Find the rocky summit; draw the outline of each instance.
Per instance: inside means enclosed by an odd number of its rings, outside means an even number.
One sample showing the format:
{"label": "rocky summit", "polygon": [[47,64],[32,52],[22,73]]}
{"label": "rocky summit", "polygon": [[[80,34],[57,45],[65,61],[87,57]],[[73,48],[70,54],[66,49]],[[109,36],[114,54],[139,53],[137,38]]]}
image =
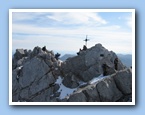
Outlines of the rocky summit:
{"label": "rocky summit", "polygon": [[[96,44],[96,45],[88,49],[80,51],[78,55],[67,59],[64,62],[58,59],[56,59],[55,54],[51,51],[44,48],[36,47],[32,50],[21,49],[17,49],[13,57],[12,62],[12,101],[15,102],[74,102],[132,102],[132,72],[131,68],[125,67],[117,56],[113,51],[109,51],[100,44]],[[117,58],[117,66],[114,60]],[[105,67],[103,66],[105,63]]]}

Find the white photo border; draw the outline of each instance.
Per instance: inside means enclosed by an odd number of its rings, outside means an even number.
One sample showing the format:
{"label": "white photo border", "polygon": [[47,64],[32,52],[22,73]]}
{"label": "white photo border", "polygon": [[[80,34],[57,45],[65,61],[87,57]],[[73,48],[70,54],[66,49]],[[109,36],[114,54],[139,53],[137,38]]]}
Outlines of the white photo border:
{"label": "white photo border", "polygon": [[[135,105],[135,9],[9,9],[9,105]],[[12,102],[12,13],[14,12],[128,12],[132,13],[132,102]]]}

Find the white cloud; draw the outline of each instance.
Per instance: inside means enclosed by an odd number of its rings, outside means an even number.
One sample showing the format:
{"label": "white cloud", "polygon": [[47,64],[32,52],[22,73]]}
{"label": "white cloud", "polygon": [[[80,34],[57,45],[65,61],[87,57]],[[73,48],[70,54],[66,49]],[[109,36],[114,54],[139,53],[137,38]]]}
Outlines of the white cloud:
{"label": "white cloud", "polygon": [[12,20],[15,21],[20,21],[29,20],[33,20],[33,19],[38,17],[41,18],[39,16],[43,14],[47,14],[48,13],[40,12],[13,12],[12,15]]}
{"label": "white cloud", "polygon": [[[78,48],[82,48],[85,42],[83,41],[85,37],[83,35],[81,40],[79,36],[78,38],[77,36],[74,38],[70,36],[66,37],[68,38],[62,36],[56,37],[58,36],[45,36],[41,35],[39,36],[35,35],[31,35],[31,36],[12,36],[16,39],[13,39],[13,50],[19,48],[32,49],[36,46],[41,46],[39,47],[48,46],[46,47],[50,50],[60,51],[63,52],[65,51],[67,53],[72,52],[76,52],[80,49]],[[109,50],[111,50],[117,53],[130,53],[132,52],[131,47],[132,49],[132,46],[130,42],[130,38],[127,38],[123,40],[120,38],[125,36],[120,36],[118,37],[112,36],[108,34],[105,36],[98,37],[96,36],[89,36],[87,37],[91,40],[88,43],[88,47],[91,47],[98,43],[100,43]],[[105,37],[107,38],[104,38]]]}
{"label": "white cloud", "polygon": [[[77,52],[79,48],[81,48],[83,45],[84,44],[83,39],[84,39],[86,34],[88,35],[88,37],[90,40],[88,44],[88,48],[89,47],[93,46],[98,43],[102,43],[107,48],[116,52],[124,51],[127,52],[131,52],[131,33],[120,31],[118,26],[113,26],[93,28],[89,27],[85,28],[79,28],[75,29],[71,28],[70,29],[62,28],[47,28],[37,27],[25,25],[21,25],[13,24],[13,33],[15,33],[30,34],[25,36],[14,34],[13,37],[13,49],[19,48],[21,47],[31,49],[36,46],[41,46],[41,47],[45,45],[49,47],[51,50],[55,50],[68,51],[68,52],[73,51]],[[128,43],[128,45],[125,45],[125,43]],[[123,49],[127,48],[126,49],[126,50]]]}
{"label": "white cloud", "polygon": [[48,18],[59,22],[65,24],[89,24],[87,25],[92,24],[90,25],[95,24],[106,24],[107,22],[107,21],[100,17],[97,13],[87,12],[76,12],[78,13],[74,12],[68,13],[69,12],[64,12],[62,13],[54,13],[50,16],[47,16]]}
{"label": "white cloud", "polygon": [[35,18],[34,17],[34,16],[30,14],[32,13],[23,13],[17,12],[13,12],[12,15],[12,20],[15,21],[28,20]]}
{"label": "white cloud", "polygon": [[[100,43],[107,48],[107,49],[112,50],[118,53],[131,53],[132,51],[132,37],[131,32],[125,31],[120,28],[120,25],[107,25],[107,21],[100,16],[96,13],[69,13],[65,12],[67,13],[52,13],[51,15],[45,14],[46,21],[50,22],[50,19],[54,21],[55,26],[48,26],[44,27],[33,24],[25,24],[21,23],[21,24],[16,22],[12,24],[12,30],[13,36],[12,40],[13,44],[13,50],[17,48],[21,48],[32,49],[36,46],[38,46],[42,47],[45,45],[51,50],[56,50],[70,52],[76,52],[83,46],[85,37],[87,35],[90,40],[88,43],[88,47],[91,47],[98,43]],[[15,20],[30,20],[41,15],[41,12],[39,15],[38,13],[34,14],[32,12],[32,15],[28,14],[27,13],[22,16],[21,12],[20,14],[14,15]],[[57,23],[68,25],[68,27],[61,26],[57,26]],[[76,25],[78,24],[77,28],[71,28],[71,25]],[[130,19],[128,19],[128,25],[130,25]],[[45,21],[44,24],[46,23]]]}
{"label": "white cloud", "polygon": [[61,27],[63,28],[57,27],[59,28],[55,27],[41,27],[29,25],[19,24],[13,24],[12,27],[12,32],[14,33],[29,34],[38,34],[53,35],[76,35],[78,34],[83,35],[90,34],[90,35],[94,34],[98,34],[104,32],[102,33],[115,32],[117,33],[117,30],[119,33],[120,26],[116,25],[108,26],[96,27],[92,27],[84,26],[76,28],[65,28]]}

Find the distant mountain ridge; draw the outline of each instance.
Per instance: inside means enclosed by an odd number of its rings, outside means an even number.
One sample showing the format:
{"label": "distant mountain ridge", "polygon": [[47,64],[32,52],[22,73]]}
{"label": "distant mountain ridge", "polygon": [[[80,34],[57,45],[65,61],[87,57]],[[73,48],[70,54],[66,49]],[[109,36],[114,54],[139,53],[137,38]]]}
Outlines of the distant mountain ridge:
{"label": "distant mountain ridge", "polygon": [[124,65],[128,67],[132,66],[132,55],[130,54],[125,54],[127,55],[121,54],[117,54],[118,58],[121,60]]}
{"label": "distant mountain ridge", "polygon": [[69,58],[76,56],[75,54],[64,54],[66,55],[61,56],[60,60],[64,61]]}

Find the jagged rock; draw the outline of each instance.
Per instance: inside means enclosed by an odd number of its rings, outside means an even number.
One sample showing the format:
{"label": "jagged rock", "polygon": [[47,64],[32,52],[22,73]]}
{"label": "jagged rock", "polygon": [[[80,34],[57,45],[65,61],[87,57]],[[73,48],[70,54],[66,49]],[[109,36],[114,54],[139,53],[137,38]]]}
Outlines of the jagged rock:
{"label": "jagged rock", "polygon": [[16,94],[12,94],[12,102],[18,102],[19,100],[19,93],[14,93]]}
{"label": "jagged rock", "polygon": [[27,50],[20,49],[16,49],[16,53],[15,53],[13,58],[12,61],[12,69],[14,69],[24,64],[27,60],[28,53]]}
{"label": "jagged rock", "polygon": [[50,100],[50,102],[58,102],[58,98],[54,97],[51,97]]}
{"label": "jagged rock", "polygon": [[17,74],[17,70],[14,70],[12,74],[12,84],[13,82],[12,87],[13,92],[17,91],[19,88],[18,78]]}
{"label": "jagged rock", "polygon": [[54,97],[59,97],[60,96],[60,92],[56,92],[55,94],[54,92]]}
{"label": "jagged rock", "polygon": [[79,86],[79,85],[78,81],[76,77],[70,73],[69,74],[65,76],[62,82],[65,86],[71,88],[75,88]]}
{"label": "jagged rock", "polygon": [[20,99],[23,100],[30,100],[31,94],[29,92],[29,87],[25,88],[20,91]]}
{"label": "jagged rock", "polygon": [[71,58],[70,58],[63,63],[62,62],[62,67],[61,68],[64,73],[68,73],[71,72],[77,74],[81,72],[79,71],[83,71],[87,69],[85,65],[85,57],[83,56],[76,56]]}
{"label": "jagged rock", "polygon": [[17,67],[22,66],[24,60],[24,56],[23,58],[18,60],[17,63]]}
{"label": "jagged rock", "polygon": [[29,101],[36,102],[50,102],[51,101],[50,96],[51,94],[52,96],[52,88],[50,88],[45,90],[41,92],[39,92],[41,93],[36,95]]}
{"label": "jagged rock", "polygon": [[79,93],[76,93],[70,96],[68,100],[68,102],[86,102],[87,100],[87,99],[83,92]]}
{"label": "jagged rock", "polygon": [[[54,71],[55,69],[54,67],[58,66],[60,66],[55,64],[57,63],[59,64],[59,62],[57,62],[57,60],[54,59],[54,55],[52,51],[49,52],[48,50],[44,51],[39,47],[35,47],[33,51],[31,52],[32,51],[27,52],[27,50],[22,50],[24,49],[18,50],[16,50],[16,52],[14,56],[14,60],[16,65],[13,71],[13,88],[12,86],[13,92],[13,101],[36,101],[53,101],[49,98],[51,96],[49,95],[55,94],[59,88],[59,84],[55,84],[56,78],[54,75]],[[52,58],[56,63],[52,62]],[[46,98],[47,95],[48,97],[47,99],[44,99],[44,97]],[[47,90],[49,93],[44,92]],[[29,57],[24,57],[24,56],[28,56]],[[20,54],[21,52],[22,56]],[[51,62],[49,63],[48,65],[48,62]],[[50,63],[52,64],[50,65],[49,65]],[[18,57],[20,58],[17,58]],[[56,74],[56,71],[55,72]]]}
{"label": "jagged rock", "polygon": [[53,74],[56,79],[57,79],[57,77],[61,75],[61,72],[59,68],[55,68],[53,71]]}
{"label": "jagged rock", "polygon": [[38,55],[39,54],[43,53],[43,51],[40,47],[36,46],[38,47],[35,47],[30,55],[30,58],[32,58]]}
{"label": "jagged rock", "polygon": [[54,68],[60,67],[59,66],[59,62],[57,61],[53,63]]}
{"label": "jagged rock", "polygon": [[[21,49],[17,49],[13,59],[12,84],[12,101],[15,102],[19,101],[24,102],[26,101],[31,102],[97,102],[101,101],[105,102],[128,101],[130,102],[132,98],[132,74],[131,69],[126,69],[123,65],[119,59],[118,64],[118,69],[116,72],[114,65],[114,61],[116,57],[117,57],[115,53],[104,48],[100,43],[95,46],[84,51],[81,51],[79,55],[68,59],[64,62],[59,61],[61,60],[56,60],[53,51],[43,50],[38,46],[33,49],[33,51],[29,51]],[[105,63],[107,66],[107,76],[105,76],[99,80],[95,82],[91,82],[94,77],[96,78],[102,74],[103,70],[102,65]],[[64,96],[62,98],[62,93],[64,90],[69,92],[65,92]],[[57,78],[61,77],[61,79]]]}
{"label": "jagged rock", "polygon": [[25,56],[25,53],[23,49],[16,49],[16,54],[15,52],[14,57],[18,60]]}
{"label": "jagged rock", "polygon": [[52,62],[56,62],[57,61],[55,57],[53,56],[52,55],[51,60]]}
{"label": "jagged rock", "polygon": [[14,70],[17,66],[17,61],[14,57],[12,60],[12,70]]}
{"label": "jagged rock", "polygon": [[[103,73],[102,66],[105,63],[109,68],[107,72],[107,75],[111,74],[115,72],[114,67],[114,61],[116,57],[117,57],[115,53],[111,51],[110,52],[106,49],[100,44],[96,44],[95,46],[85,51],[82,51],[80,54],[80,55],[67,59],[62,65],[61,68],[63,74],[65,75],[71,72],[73,76],[73,74],[77,76],[82,80],[86,82],[97,76],[98,76]],[[118,70],[124,69],[124,65],[122,64],[120,60],[119,61],[118,66]]]}
{"label": "jagged rock", "polygon": [[[121,70],[116,73],[113,74],[109,76],[105,77],[102,79],[92,83],[87,84],[86,83],[84,87],[80,87],[75,93],[70,96],[72,96],[78,93],[82,93],[83,91],[83,93],[86,97],[86,101],[89,102],[118,102],[118,101],[121,102],[131,102],[132,100],[132,94],[130,93],[126,94],[121,91],[119,87],[122,87],[120,86],[119,86],[124,80],[127,80],[127,81],[125,81],[125,85],[127,82],[129,80],[130,81],[129,84],[128,86],[124,85],[124,87],[122,88],[130,87],[131,83],[130,85],[131,80],[130,80],[128,78],[126,79],[119,77],[123,75],[127,76],[130,76],[131,78],[131,74],[132,74],[130,69],[124,69],[126,70]],[[118,79],[117,80],[119,79],[118,83],[114,80]],[[66,99],[65,99],[61,101],[64,101],[62,102],[67,101]],[[69,100],[70,97],[68,97],[68,100]],[[132,92],[130,89],[128,90]],[[81,98],[80,94],[79,97]],[[76,96],[75,98],[77,98]]]}
{"label": "jagged rock", "polygon": [[83,91],[83,92],[87,98],[87,102],[100,102],[100,98],[96,88],[95,87],[93,88],[89,88]]}
{"label": "jagged rock", "polygon": [[17,70],[15,69],[12,74],[12,101],[17,102],[19,99],[19,93],[21,88],[18,82]]}
{"label": "jagged rock", "polygon": [[122,91],[123,94],[127,95],[132,93],[132,74],[131,69],[127,69],[119,72],[114,76],[113,76],[117,86],[118,87],[120,91]]}
{"label": "jagged rock", "polygon": [[109,77],[105,79],[100,82],[96,85],[97,90],[100,96],[100,100],[104,102],[114,102],[120,99],[123,95],[118,89],[116,86],[116,85],[113,78],[111,77]]}
{"label": "jagged rock", "polygon": [[54,86],[53,93],[57,92],[60,87],[58,84],[55,84]]}
{"label": "jagged rock", "polygon": [[38,92],[42,91],[42,90],[47,88],[52,86],[49,86],[56,81],[55,80],[51,73],[47,73],[49,74],[43,76],[43,77],[36,81],[30,86],[30,90],[31,94],[32,95],[36,94]]}
{"label": "jagged rock", "polygon": [[116,102],[132,102],[132,95],[125,95]]}
{"label": "jagged rock", "polygon": [[17,67],[20,67],[21,66],[29,60],[27,57],[24,57],[22,58],[17,61]]}
{"label": "jagged rock", "polygon": [[39,79],[46,74],[49,70],[49,68],[46,63],[42,60],[36,57],[35,56],[32,60],[24,64],[23,69],[23,74],[24,75],[20,76],[19,81],[20,84],[23,88],[30,85],[37,79]]}

